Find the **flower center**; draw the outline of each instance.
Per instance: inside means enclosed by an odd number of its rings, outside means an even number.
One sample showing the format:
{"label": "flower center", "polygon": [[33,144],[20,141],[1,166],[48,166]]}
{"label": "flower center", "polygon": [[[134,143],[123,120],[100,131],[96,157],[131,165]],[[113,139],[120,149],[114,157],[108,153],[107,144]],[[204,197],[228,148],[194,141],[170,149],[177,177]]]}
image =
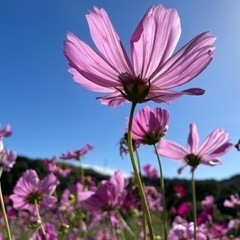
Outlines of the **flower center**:
{"label": "flower center", "polygon": [[33,204],[35,203],[35,200],[38,204],[42,199],[42,195],[40,193],[36,192],[34,192],[30,193],[27,197],[27,202]]}
{"label": "flower center", "polygon": [[185,160],[189,166],[193,167],[194,170],[200,163],[201,159],[199,156],[192,154],[188,154],[187,156],[186,154]]}
{"label": "flower center", "polygon": [[162,137],[164,135],[157,133],[159,132],[153,131],[151,131],[147,133],[144,138],[145,143],[149,145],[153,145],[159,142],[159,141]]}
{"label": "flower center", "polygon": [[150,81],[147,79],[143,79],[139,77],[141,76],[136,77],[132,76],[127,73],[122,73],[119,77],[120,80],[123,86],[123,91],[117,88],[118,92],[119,90],[123,96],[124,97],[128,100],[135,103],[142,103],[148,101],[146,98],[148,95],[150,87]]}

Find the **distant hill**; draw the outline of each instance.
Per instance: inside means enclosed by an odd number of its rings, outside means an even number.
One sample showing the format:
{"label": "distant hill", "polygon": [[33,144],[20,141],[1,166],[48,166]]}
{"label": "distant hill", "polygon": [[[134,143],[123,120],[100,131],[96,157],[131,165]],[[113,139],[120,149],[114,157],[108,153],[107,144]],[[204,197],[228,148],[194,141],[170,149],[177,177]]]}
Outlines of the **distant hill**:
{"label": "distant hill", "polygon": [[[224,200],[234,193],[240,193],[240,174],[223,180],[219,181],[213,179],[211,180],[200,180],[196,181],[196,196],[198,201],[203,200],[205,196],[209,195],[213,195],[215,198],[217,203],[221,206]],[[41,159],[31,159],[22,156],[18,156],[16,163],[10,172],[4,172],[1,179],[2,183],[3,193],[6,194],[11,194],[14,186],[19,178],[21,177],[22,173],[28,169],[35,169],[41,179],[49,173],[44,167]],[[183,179],[174,178],[172,179],[165,179],[166,197],[167,201],[170,206],[176,197],[175,193],[173,189],[174,184],[179,184],[185,187],[185,194],[184,201],[191,200],[191,184],[189,180]],[[79,178],[81,170],[80,167],[74,166],[66,163],[58,163],[60,166],[65,167],[72,168],[72,173],[65,178],[60,178],[61,185],[59,187],[59,191],[61,191],[65,188],[76,182]],[[85,176],[89,176],[93,177],[97,182],[110,177],[108,175],[104,175],[90,168],[85,170],[84,168]],[[145,177],[144,176],[143,180],[146,185],[152,185],[159,188],[159,179],[152,180],[152,181]]]}

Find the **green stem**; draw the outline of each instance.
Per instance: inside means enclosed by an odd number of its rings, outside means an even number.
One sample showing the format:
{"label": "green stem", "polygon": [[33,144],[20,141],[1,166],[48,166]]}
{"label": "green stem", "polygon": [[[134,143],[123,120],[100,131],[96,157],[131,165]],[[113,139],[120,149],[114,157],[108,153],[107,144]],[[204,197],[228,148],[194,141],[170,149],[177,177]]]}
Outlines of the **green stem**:
{"label": "green stem", "polygon": [[1,180],[0,182],[0,198],[1,206],[2,210],[5,223],[6,227],[7,234],[8,238],[8,240],[9,240],[13,239],[11,237],[11,233],[8,221],[8,217],[7,216],[4,202],[3,197],[1,185]]}
{"label": "green stem", "polygon": [[[135,149],[136,156],[138,167],[138,169],[141,181],[143,182],[142,173],[141,168],[140,159],[137,149]],[[146,215],[143,211],[143,235],[144,233],[143,237],[145,240],[147,235],[146,230]]]}
{"label": "green stem", "polygon": [[192,181],[191,179],[192,185],[192,199],[193,209],[193,213],[194,229],[194,240],[197,240],[197,234],[196,230],[197,226],[196,220],[197,218],[196,203],[196,196],[195,187],[194,172],[194,168],[192,171]]}
{"label": "green stem", "polygon": [[38,204],[37,200],[34,200],[34,203],[37,216],[39,223],[40,221],[40,226],[42,230],[42,232],[45,238],[46,238],[46,232],[43,226],[39,211]]}
{"label": "green stem", "polygon": [[117,214],[118,218],[121,222],[125,228],[129,233],[131,235],[131,239],[135,239],[134,240],[136,239],[136,236],[126,222],[123,218],[119,210],[117,210]]}
{"label": "green stem", "polygon": [[167,217],[166,200],[165,195],[165,191],[164,180],[162,166],[160,158],[157,152],[157,148],[155,144],[154,143],[154,148],[157,158],[159,167],[160,175],[160,187],[162,196],[163,212],[164,231],[164,238],[165,240],[169,239],[167,238],[168,234]]}
{"label": "green stem", "polygon": [[138,167],[139,174],[141,179],[142,179],[142,176],[141,167],[139,155],[137,149],[135,150],[136,156]]}
{"label": "green stem", "polygon": [[133,102],[131,108],[128,126],[128,140],[129,152],[132,165],[134,172],[135,177],[137,186],[138,186],[139,192],[141,198],[144,214],[146,214],[146,218],[149,230],[150,238],[152,240],[154,240],[154,235],[151,218],[150,213],[146,199],[143,187],[139,173],[136,165],[133,152],[132,139],[132,125],[134,112],[136,105],[137,104]]}

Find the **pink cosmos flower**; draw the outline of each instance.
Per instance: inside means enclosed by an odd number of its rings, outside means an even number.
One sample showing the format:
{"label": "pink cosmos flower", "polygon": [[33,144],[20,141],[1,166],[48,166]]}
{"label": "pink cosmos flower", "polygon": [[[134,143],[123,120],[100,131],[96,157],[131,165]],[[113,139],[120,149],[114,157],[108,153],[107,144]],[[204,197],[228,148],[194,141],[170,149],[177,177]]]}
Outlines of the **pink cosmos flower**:
{"label": "pink cosmos flower", "polygon": [[177,196],[177,197],[182,198],[185,194],[185,189],[182,185],[176,184],[174,184],[173,188]]}
{"label": "pink cosmos flower", "polygon": [[235,193],[237,194],[233,194],[230,196],[230,200],[228,200],[226,199],[223,204],[225,207],[232,208],[240,206],[240,198],[239,194]]}
{"label": "pink cosmos flower", "polygon": [[67,160],[76,159],[74,160],[79,160],[85,155],[93,149],[93,146],[92,146],[88,144],[82,148],[78,150],[68,151],[68,152],[61,155],[60,158],[60,159]]}
{"label": "pink cosmos flower", "polygon": [[[1,141],[4,137],[8,137],[12,135],[11,127],[8,123],[6,126],[1,129],[0,130],[0,139]],[[1,128],[1,124],[0,126]]]}
{"label": "pink cosmos flower", "polygon": [[67,40],[64,45],[64,53],[69,63],[70,67],[69,72],[73,74],[74,80],[83,87],[92,91],[109,93],[105,97],[100,97],[101,103],[111,107],[115,107],[130,101],[136,103],[140,103],[152,100],[159,103],[164,102],[169,102],[185,94],[192,95],[202,95],[204,90],[197,88],[186,89],[180,92],[171,89],[187,83],[203,71],[211,61],[215,47],[213,45],[215,37],[211,36],[209,32],[202,33],[195,37],[178,51],[173,54],[181,34],[181,26],[178,14],[175,9],[166,9],[161,5],[154,7],[150,7],[138,25],[130,40],[131,52],[131,61],[122,44],[120,39],[104,9],[100,9],[96,7],[86,16],[90,30],[91,36],[99,52],[99,54],[88,45],[71,33],[67,33]]}
{"label": "pink cosmos flower", "polygon": [[[187,223],[189,222],[185,222],[181,223],[177,223],[173,224],[173,225],[169,232],[168,239],[169,240],[194,240],[193,232],[193,222]],[[203,228],[202,227],[198,227],[197,230],[197,240],[206,240],[208,239]]]}
{"label": "pink cosmos flower", "polygon": [[186,216],[191,212],[192,208],[192,207],[191,203],[187,202],[183,202],[178,208],[177,210],[177,214],[181,216]]}
{"label": "pink cosmos flower", "polygon": [[178,172],[181,173],[182,169],[189,165],[192,171],[196,169],[199,164],[203,164],[213,166],[218,165],[221,163],[217,158],[223,155],[229,151],[233,144],[228,140],[228,133],[221,129],[217,129],[212,132],[204,141],[200,146],[199,143],[199,137],[197,127],[194,123],[190,125],[190,132],[188,138],[188,144],[187,149],[174,142],[164,139],[161,140],[158,145],[158,153],[163,156],[177,160],[183,160],[184,162],[183,166],[179,168]]}
{"label": "pink cosmos flower", "polygon": [[53,225],[49,223],[44,223],[43,226],[46,233],[45,237],[44,235],[41,228],[38,228],[37,233],[34,233],[32,237],[31,236],[29,240],[58,240],[58,234],[54,226],[55,225]]}
{"label": "pink cosmos flower", "polygon": [[81,206],[85,209],[89,211],[110,211],[115,209],[121,206],[123,202],[124,197],[126,196],[125,185],[125,181],[123,176],[121,172],[117,171],[109,180],[105,180],[101,181],[100,186],[95,190],[97,191],[86,191],[79,194],[79,197],[81,202]]}
{"label": "pink cosmos flower", "polygon": [[81,199],[81,193],[82,193],[84,188],[82,184],[78,182],[70,188],[66,188],[63,192],[61,196],[60,205],[59,209],[63,211],[73,211],[74,207],[78,206],[77,204]]}
{"label": "pink cosmos flower", "polygon": [[215,197],[211,195],[207,196],[206,195],[205,199],[201,201],[201,205],[203,209],[214,208],[216,207],[215,202]]}
{"label": "pink cosmos flower", "polygon": [[169,113],[165,110],[160,108],[156,108],[153,110],[148,106],[144,107],[146,108],[140,110],[133,119],[132,128],[132,138],[136,141],[141,142],[139,143],[153,145],[157,143],[166,133],[168,127],[167,126],[169,118]]}
{"label": "pink cosmos flower", "polygon": [[[3,144],[1,144],[2,141],[0,140],[0,169],[2,168],[3,171],[10,171],[10,170],[13,166],[15,163],[17,156],[17,154],[16,153],[5,148],[3,148]],[[1,177],[1,173],[0,175]]]}
{"label": "pink cosmos flower", "polygon": [[22,176],[18,181],[14,188],[13,193],[10,198],[13,202],[13,207],[18,210],[27,210],[34,214],[36,212],[35,205],[35,200],[40,208],[40,210],[48,209],[56,203],[57,199],[52,195],[56,188],[59,183],[57,178],[52,173],[47,176],[42,180],[40,180],[35,170],[29,170],[25,171]]}
{"label": "pink cosmos flower", "polygon": [[66,168],[64,169],[57,165],[56,162],[56,157],[52,157],[54,158],[48,159],[43,160],[43,164],[46,169],[51,172],[58,176],[64,177],[68,176],[71,172],[72,171],[71,168]]}
{"label": "pink cosmos flower", "polygon": [[146,174],[149,179],[154,180],[152,179],[157,179],[158,177],[158,173],[156,168],[152,168],[150,164],[146,164],[148,165],[143,166],[143,170],[145,174]]}

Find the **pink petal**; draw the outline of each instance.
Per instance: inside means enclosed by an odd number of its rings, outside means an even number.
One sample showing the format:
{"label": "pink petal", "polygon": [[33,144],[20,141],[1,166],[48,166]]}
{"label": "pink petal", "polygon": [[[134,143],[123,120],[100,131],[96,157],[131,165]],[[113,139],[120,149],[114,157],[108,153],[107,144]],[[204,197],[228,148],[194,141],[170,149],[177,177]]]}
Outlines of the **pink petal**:
{"label": "pink petal", "polygon": [[201,155],[205,155],[209,154],[213,151],[217,149],[219,147],[224,143],[227,141],[228,137],[228,133],[222,129],[216,129],[207,137],[201,145],[198,150],[198,154]]}
{"label": "pink petal", "polygon": [[105,105],[109,105],[107,106],[114,108],[118,106],[125,104],[123,103],[128,103],[129,101],[123,97],[121,93],[118,91],[116,91],[103,97],[99,97],[96,99],[100,99],[100,102]]}
{"label": "pink petal", "polygon": [[196,154],[197,152],[199,141],[199,137],[196,124],[192,123],[191,125],[190,123],[190,130],[188,138],[188,149],[190,153],[192,153]]}
{"label": "pink petal", "polygon": [[159,67],[159,71],[158,72],[152,81],[154,85],[155,84],[159,86],[164,89],[172,88],[183,84],[189,81],[195,77],[203,71],[208,65],[211,61],[213,56],[213,52],[215,48],[213,44],[216,38],[211,36],[209,32],[204,32],[193,39],[182,48],[169,59],[164,65]]}
{"label": "pink petal", "polygon": [[95,6],[94,11],[95,12],[91,11],[86,17],[89,25],[91,36],[94,42],[98,49],[103,55],[107,61],[119,74],[127,72],[133,74],[133,71],[131,63],[119,38],[107,14],[104,9],[99,9]]}
{"label": "pink petal", "polygon": [[202,161],[201,159],[201,164],[204,164],[210,166],[214,166],[219,165],[222,163],[217,159],[213,159],[209,160],[203,159]]}
{"label": "pink petal", "polygon": [[159,155],[173,159],[178,160],[182,160],[188,153],[185,148],[184,148],[180,145],[176,143],[169,140],[161,139],[157,147],[158,153]]}
{"label": "pink petal", "polygon": [[154,101],[158,103],[162,103],[163,102],[168,103],[186,94],[189,95],[202,95],[204,92],[204,90],[197,88],[188,89],[181,92],[174,91],[170,90],[154,89],[155,86],[153,86],[152,90],[151,88],[148,97],[149,99]]}
{"label": "pink petal", "polygon": [[82,192],[78,193],[78,200],[80,201],[84,201],[88,199],[93,195],[96,193],[92,191],[84,191],[86,192]]}
{"label": "pink petal", "polygon": [[180,174],[181,174],[183,169],[187,166],[189,165],[186,163],[184,163],[179,169],[178,167],[177,173]]}
{"label": "pink petal", "polygon": [[119,72],[110,65],[100,56],[91,48],[85,43],[72,34],[70,32],[67,36],[68,40],[64,44],[64,53],[68,60],[71,67],[76,69],[81,75],[98,85],[105,87],[110,87],[121,86],[118,78]]}
{"label": "pink petal", "polygon": [[202,157],[206,160],[210,160],[221,156],[227,153],[233,145],[231,142],[227,142],[223,144],[217,148],[212,152],[208,154],[204,155],[203,153]]}
{"label": "pink petal", "polygon": [[135,70],[136,75],[139,75],[144,78],[150,78],[153,73],[155,72],[159,65],[163,64],[169,57],[172,53],[175,48],[180,36],[181,30],[180,24],[180,20],[177,13],[175,9],[166,9],[160,5],[155,8],[154,7],[150,8],[138,25],[131,39],[131,48],[133,63]]}
{"label": "pink petal", "polygon": [[73,76],[74,81],[76,82],[83,87],[91,91],[100,92],[113,92],[116,90],[101,86],[90,81],[83,76],[74,68],[70,68],[69,71]]}

